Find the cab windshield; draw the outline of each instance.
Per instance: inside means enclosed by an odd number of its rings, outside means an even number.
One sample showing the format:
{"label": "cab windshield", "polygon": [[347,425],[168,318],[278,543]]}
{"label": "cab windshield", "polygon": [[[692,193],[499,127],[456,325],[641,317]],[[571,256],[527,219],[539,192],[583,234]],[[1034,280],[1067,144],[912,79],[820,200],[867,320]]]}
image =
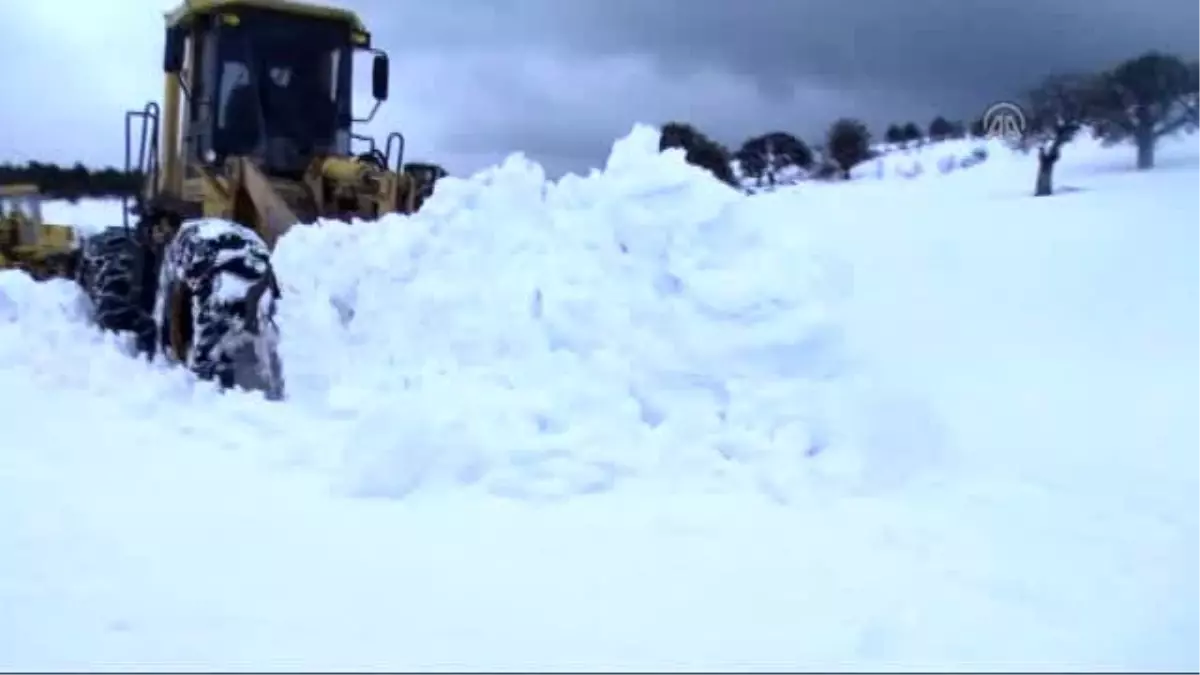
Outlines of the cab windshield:
{"label": "cab windshield", "polygon": [[348,152],[350,119],[350,65],[349,28],[343,23],[285,15],[265,14],[242,16],[237,26],[222,26],[217,33],[216,112],[213,149],[220,155],[249,155],[258,158],[266,170],[276,173],[302,172],[314,155]]}

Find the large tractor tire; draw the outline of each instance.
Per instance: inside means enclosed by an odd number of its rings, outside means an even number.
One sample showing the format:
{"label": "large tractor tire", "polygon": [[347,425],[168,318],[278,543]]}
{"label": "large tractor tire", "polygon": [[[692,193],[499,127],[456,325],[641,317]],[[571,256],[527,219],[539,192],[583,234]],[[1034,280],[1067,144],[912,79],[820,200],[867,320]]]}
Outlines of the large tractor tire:
{"label": "large tractor tire", "polygon": [[150,356],[154,355],[157,330],[150,312],[154,289],[147,287],[147,281],[154,282],[153,270],[146,267],[154,264],[147,259],[147,253],[139,243],[134,233],[122,227],[111,227],[83,239],[76,280],[92,303],[93,320],[101,329],[121,333],[133,333],[139,351]]}
{"label": "large tractor tire", "polygon": [[263,392],[268,399],[279,400],[284,394],[282,367],[278,352],[279,333],[274,319],[280,291],[271,263],[267,245],[253,230],[231,222],[214,219],[186,221],[164,250],[153,315],[163,353],[168,361],[184,364],[201,378],[217,381],[222,388],[238,388]]}

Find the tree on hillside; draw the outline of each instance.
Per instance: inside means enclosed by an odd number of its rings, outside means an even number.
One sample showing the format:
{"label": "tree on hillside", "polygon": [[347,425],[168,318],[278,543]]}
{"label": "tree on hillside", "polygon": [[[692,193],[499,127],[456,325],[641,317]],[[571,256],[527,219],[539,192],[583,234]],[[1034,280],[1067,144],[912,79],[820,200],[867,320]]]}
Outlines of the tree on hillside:
{"label": "tree on hillside", "polygon": [[936,141],[940,141],[944,140],[952,135],[954,131],[954,127],[950,121],[941,116],[936,116],[930,123],[928,130],[928,134],[931,140]]}
{"label": "tree on hillside", "polygon": [[983,118],[975,118],[970,124],[969,131],[969,135],[974,138],[982,138],[986,136],[986,130]]}
{"label": "tree on hillside", "polygon": [[753,178],[757,184],[761,186],[768,170],[768,160],[764,155],[756,152],[748,152],[744,143],[741,148],[733,154],[733,159],[737,161],[739,165],[741,173],[744,177]]}
{"label": "tree on hillside", "polygon": [[830,128],[827,134],[826,145],[827,154],[837,163],[842,172],[843,178],[849,179],[851,169],[856,165],[870,158],[871,154],[870,144],[871,140],[870,134],[866,126],[859,120],[848,118],[843,118],[836,121]]}
{"label": "tree on hillside", "polygon": [[744,174],[755,179],[759,186],[766,184],[774,186],[780,182],[780,174],[792,166],[806,171],[814,164],[813,151],[801,140],[786,132],[775,131],[748,139],[734,155],[741,165]]}
{"label": "tree on hillside", "polygon": [[685,158],[688,163],[707,170],[722,182],[732,186],[738,186],[730,162],[730,154],[722,145],[711,139],[690,124],[679,122],[669,122],[661,128],[659,148],[660,152],[670,148],[679,148],[685,151]]}
{"label": "tree on hillside", "polygon": [[1154,52],[1150,52],[1124,62],[1100,77],[1095,93],[1092,120],[1095,135],[1109,145],[1132,140],[1137,150],[1137,169],[1144,170],[1154,166],[1156,144],[1160,138],[1197,125],[1196,97],[1198,86],[1195,64],[1190,64],[1175,56]]}
{"label": "tree on hillside", "polygon": [[892,124],[887,127],[884,138],[887,143],[895,145],[899,145],[905,142],[906,138],[902,127],[896,124]]}
{"label": "tree on hillside", "polygon": [[914,122],[910,121],[904,125],[902,129],[905,142],[912,143],[920,141],[922,138],[922,132],[919,126]]}
{"label": "tree on hillside", "polygon": [[1035,196],[1048,196],[1053,194],[1053,170],[1060,157],[1063,146],[1072,140],[1089,118],[1091,102],[1094,98],[1096,78],[1090,75],[1069,74],[1049,76],[1027,94],[1027,135],[1023,142],[1036,145],[1038,150],[1038,168],[1035,186]]}

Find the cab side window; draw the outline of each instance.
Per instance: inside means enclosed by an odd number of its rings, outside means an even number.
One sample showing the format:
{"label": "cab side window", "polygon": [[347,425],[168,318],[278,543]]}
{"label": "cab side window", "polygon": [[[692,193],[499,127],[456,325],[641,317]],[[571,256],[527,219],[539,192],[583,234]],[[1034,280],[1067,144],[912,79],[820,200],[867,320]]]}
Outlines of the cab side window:
{"label": "cab side window", "polygon": [[222,154],[252,154],[259,142],[259,122],[260,114],[258,102],[249,68],[243,61],[230,59],[221,64],[219,78],[220,83],[217,106],[217,122],[218,135],[222,140],[221,147],[216,149]]}

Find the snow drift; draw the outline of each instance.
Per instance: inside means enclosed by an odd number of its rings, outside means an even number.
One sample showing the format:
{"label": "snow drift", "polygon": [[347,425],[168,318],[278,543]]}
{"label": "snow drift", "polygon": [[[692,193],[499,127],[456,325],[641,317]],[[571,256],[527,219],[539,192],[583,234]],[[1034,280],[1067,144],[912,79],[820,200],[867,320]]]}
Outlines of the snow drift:
{"label": "snow drift", "polygon": [[133,669],[646,670],[798,669],[1195,670],[1197,649],[1198,332],[1196,143],[1164,146],[1156,171],[1131,175],[1132,152],[1072,144],[1058,169],[1065,194],[1032,200],[1032,158],[1005,153],[929,180],[861,180],[743,196],[658,148],[653,129],[639,128],[617,144],[605,170],[548,184],[537,166],[519,157],[469,180],[447,179],[417,216],[294,229],[275,252],[284,287],[280,319],[290,400],[276,405],[253,395],[221,395],[183,373],[127,357],[120,341],[90,329],[72,285],[0,274],[0,381],[7,447],[0,460],[0,662],[11,669]]}
{"label": "snow drift", "polygon": [[[734,490],[753,484],[777,500],[800,491],[806,472],[852,470],[829,457],[842,440],[830,415],[846,415],[839,407],[855,369],[843,347],[837,310],[850,285],[849,269],[809,236],[816,224],[790,219],[792,194],[749,199],[683,162],[679,152],[658,153],[656,129],[640,127],[616,145],[604,172],[548,183],[540,167],[518,156],[470,180],[446,179],[420,214],[349,225],[333,222],[295,229],[280,244],[274,257],[283,288],[280,318],[282,349],[293,405],[342,416],[345,438],[314,453],[341,468],[340,488],[357,494],[400,497],[421,486],[469,485],[521,499],[597,493],[648,478],[667,479],[683,491]],[[108,387],[78,369],[76,385]],[[57,298],[62,284],[35,290]],[[137,380],[181,376],[144,373]]]}
{"label": "snow drift", "polygon": [[360,416],[347,456],[366,493],[402,495],[427,478],[483,484],[493,492],[553,496],[602,491],[633,478],[667,477],[703,488],[729,488],[737,483],[778,483],[835,442],[822,411],[832,379],[851,367],[842,349],[836,309],[849,281],[845,268],[812,241],[807,226],[781,221],[779,203],[746,198],[681,161],[677,152],[657,153],[657,130],[642,126],[616,145],[604,173],[548,184],[540,167],[518,156],[470,181],[446,179],[422,212],[413,217],[297,229],[280,244],[275,259],[286,290],[282,314],[291,385],[357,410]]}

